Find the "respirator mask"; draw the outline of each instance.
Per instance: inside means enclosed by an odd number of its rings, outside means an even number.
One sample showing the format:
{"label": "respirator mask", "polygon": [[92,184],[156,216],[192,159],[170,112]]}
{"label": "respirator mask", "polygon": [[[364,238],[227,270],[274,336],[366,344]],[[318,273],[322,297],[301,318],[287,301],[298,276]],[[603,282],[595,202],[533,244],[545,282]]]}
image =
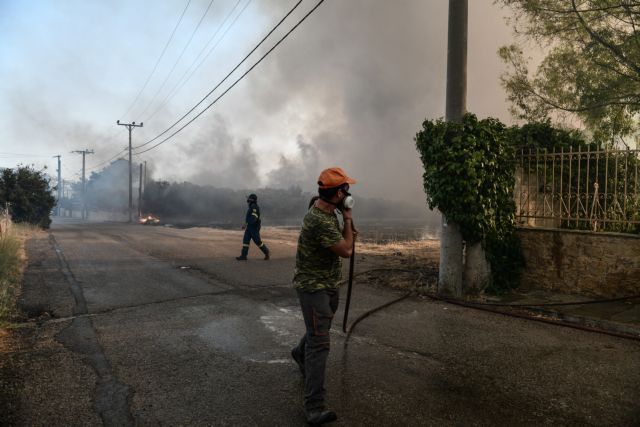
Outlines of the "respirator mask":
{"label": "respirator mask", "polygon": [[352,209],[355,203],[355,202],[354,198],[350,195],[349,195],[343,199],[339,206],[340,209]]}
{"label": "respirator mask", "polygon": [[352,209],[355,203],[354,199],[348,191],[348,187],[345,189],[344,187],[342,190],[346,195],[346,197],[342,200],[338,206],[339,210],[346,209]]}
{"label": "respirator mask", "polygon": [[318,198],[334,206],[339,210],[348,209],[352,209],[355,203],[355,201],[349,192],[349,187],[347,183],[339,189],[346,195],[341,201],[336,204],[328,198],[321,195]]}

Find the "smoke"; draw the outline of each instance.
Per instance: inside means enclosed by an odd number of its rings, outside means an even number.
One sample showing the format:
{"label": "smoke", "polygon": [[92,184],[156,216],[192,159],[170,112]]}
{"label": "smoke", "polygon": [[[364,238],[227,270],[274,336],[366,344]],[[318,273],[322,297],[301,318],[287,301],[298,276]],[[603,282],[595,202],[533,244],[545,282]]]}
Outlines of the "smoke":
{"label": "smoke", "polygon": [[274,169],[267,174],[267,179],[268,185],[277,188],[297,187],[304,190],[309,191],[313,190],[317,180],[319,163],[319,155],[320,147],[309,143],[306,143],[302,135],[298,135],[297,142],[298,154],[293,157],[281,156],[278,168]]}
{"label": "smoke", "polygon": [[[447,0],[403,0],[389,1],[347,0],[325,2],[279,47],[207,113],[170,141],[135,160],[148,162],[148,178],[240,189],[267,187],[313,190],[319,172],[326,167],[341,166],[359,182],[353,188],[354,195],[408,201],[423,206],[422,167],[412,139],[424,120],[443,116],[445,99]],[[253,2],[238,23],[243,33],[231,31],[228,44],[216,59],[206,64],[178,98],[148,122],[146,117],[119,117],[138,91],[181,7],[168,3],[152,8],[139,33],[130,21],[140,21],[131,5],[122,15],[104,19],[104,6],[95,8],[86,3],[63,6],[63,12],[51,16],[50,26],[25,23],[12,32],[16,54],[31,52],[33,62],[1,64],[0,75],[5,77],[0,85],[9,101],[0,105],[8,130],[39,152],[63,155],[63,170],[79,171],[80,156],[67,154],[73,149],[94,148],[97,154],[87,157],[87,167],[106,160],[127,144],[127,130],[114,124],[116,119],[145,121],[145,127],[134,130],[134,146],[160,133],[214,85],[292,5],[288,0]],[[495,52],[499,46],[510,42],[510,31],[502,19],[502,11],[489,0],[473,0],[469,5],[468,109],[482,117],[509,118],[499,77],[503,67]],[[190,32],[181,30],[177,34],[185,39],[175,43],[138,105],[144,106],[172,63]],[[315,3],[304,2],[261,52],[264,52]],[[224,13],[216,13],[202,26],[202,37],[206,40]],[[184,28],[193,28],[198,19],[198,7],[185,20]],[[136,55],[113,46],[140,46]],[[35,28],[37,32],[30,38],[23,28]],[[175,72],[180,76],[188,61]],[[62,51],[54,46],[74,46]],[[14,144],[7,137],[0,144]],[[201,47],[194,41],[193,52]],[[89,22],[102,22],[98,28]]]}
{"label": "smoke", "polygon": [[210,185],[221,188],[249,188],[259,186],[260,182],[257,172],[257,166],[258,162],[256,154],[253,149],[251,138],[235,138],[222,115],[215,113],[210,121],[209,119],[203,130],[193,137],[191,142],[181,150],[181,156],[184,160],[181,164],[182,168],[193,172],[187,173],[187,180],[197,184]]}
{"label": "smoke", "polygon": [[[304,124],[303,138],[317,148],[316,159],[322,160],[312,167],[317,176],[305,178],[313,185],[320,170],[325,167],[341,166],[360,183],[353,188],[356,193],[399,199],[425,199],[421,187],[422,168],[412,139],[425,116],[434,117],[439,116],[444,104],[443,94],[444,80],[443,70],[434,69],[434,64],[444,64],[446,23],[446,4],[442,2],[384,2],[351,1],[325,3],[268,64],[258,78],[251,80],[255,103],[276,111],[283,111],[290,102],[307,106],[297,119]],[[274,88],[287,87],[286,91],[275,93]],[[307,170],[309,166],[301,162],[300,167]],[[299,159],[304,157],[300,148]]]}
{"label": "smoke", "polygon": [[[269,184],[282,187],[293,183],[307,189],[314,184],[318,173],[324,167],[341,166],[359,181],[353,191],[370,196],[423,202],[422,176],[423,170],[412,139],[424,119],[442,117],[444,110],[446,59],[447,1],[416,1],[372,2],[364,0],[324,3],[262,68],[249,82],[253,105],[270,112],[272,119],[294,124],[298,132],[296,154],[280,157],[278,166],[267,174]],[[481,115],[503,116],[503,96],[498,83],[499,67],[495,52],[498,45],[490,33],[478,34],[477,27],[502,22],[498,9],[471,4],[470,25],[470,110]],[[492,94],[481,100],[473,96],[488,88]],[[263,10],[274,18],[283,7]],[[484,88],[471,85],[479,80]],[[300,107],[292,111],[291,105]]]}

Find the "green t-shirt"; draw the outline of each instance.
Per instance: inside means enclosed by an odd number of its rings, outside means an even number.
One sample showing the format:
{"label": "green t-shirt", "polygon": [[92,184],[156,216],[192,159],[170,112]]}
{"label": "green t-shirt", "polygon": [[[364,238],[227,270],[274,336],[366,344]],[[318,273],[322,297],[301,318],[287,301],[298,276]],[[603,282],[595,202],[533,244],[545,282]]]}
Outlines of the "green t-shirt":
{"label": "green t-shirt", "polygon": [[328,248],[343,239],[338,220],[335,214],[330,214],[313,206],[304,217],[298,243],[296,258],[296,266],[293,281],[295,288],[310,292],[314,292],[322,289],[339,287],[339,281],[341,280],[342,262],[339,256]]}

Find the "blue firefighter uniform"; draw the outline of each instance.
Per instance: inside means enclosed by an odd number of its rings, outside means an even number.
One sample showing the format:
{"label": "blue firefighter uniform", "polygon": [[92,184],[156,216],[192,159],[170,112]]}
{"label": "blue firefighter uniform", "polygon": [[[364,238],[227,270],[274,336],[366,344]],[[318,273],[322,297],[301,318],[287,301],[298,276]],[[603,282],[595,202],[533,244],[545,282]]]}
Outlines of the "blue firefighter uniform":
{"label": "blue firefighter uniform", "polygon": [[237,257],[238,260],[247,260],[250,242],[252,239],[254,242],[265,255],[265,260],[269,260],[269,250],[266,245],[262,241],[260,235],[261,222],[260,211],[257,201],[257,197],[255,194],[251,194],[247,200],[249,206],[245,218],[245,231],[243,239],[243,244],[241,256]]}

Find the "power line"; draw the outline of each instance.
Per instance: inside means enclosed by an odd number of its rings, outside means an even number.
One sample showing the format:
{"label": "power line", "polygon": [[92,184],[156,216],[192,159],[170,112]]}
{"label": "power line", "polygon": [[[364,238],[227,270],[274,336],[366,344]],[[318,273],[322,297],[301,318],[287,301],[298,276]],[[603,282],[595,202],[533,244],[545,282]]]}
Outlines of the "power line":
{"label": "power line", "polygon": [[[292,8],[262,39],[227,75],[194,106],[186,113],[167,129],[152,139],[134,148],[137,149],[147,145],[156,140],[168,132],[184,119],[200,105],[219,87],[259,48],[262,44],[286,19],[303,1],[299,0]],[[178,130],[157,144],[151,147],[151,149],[165,142],[179,132],[196,119],[222,97],[279,45],[285,39],[312,13],[322,4],[324,0],[320,0],[313,9],[309,12],[288,32],[249,69],[217,98],[202,111]],[[146,150],[138,153],[141,154],[150,150]]]}
{"label": "power line", "polygon": [[62,167],[67,173],[68,174],[72,176],[77,175],[79,176],[81,171],[81,169],[78,170],[78,172],[71,172],[67,166],[63,163]]}
{"label": "power line", "polygon": [[153,68],[151,72],[148,76],[144,84],[138,93],[133,101],[129,106],[126,111],[122,116],[123,118],[128,114],[139,99],[141,95],[146,88],[149,82],[156,71],[159,64],[164,56],[169,45],[173,39],[174,35],[182,20],[190,4],[191,0],[188,0],[186,5],[173,29],[171,34],[164,47]]}
{"label": "power line", "polygon": [[178,93],[191,78],[195,72],[204,62],[209,55],[219,44],[223,40],[227,33],[246,9],[252,0],[249,0],[242,9],[236,16],[230,25],[224,32],[221,37],[205,56],[201,62],[197,65],[186,79],[185,78],[192,68],[200,58],[202,54],[224,26],[242,0],[238,0],[232,9],[228,14],[212,36],[203,47],[197,56],[187,69],[161,102],[158,108],[149,116],[144,121],[148,121],[156,115],[167,103],[174,96]]}
{"label": "power line", "polygon": [[256,62],[246,71],[230,86],[221,94],[209,104],[202,111],[173,133],[158,143],[145,150],[139,152],[136,154],[143,154],[155,148],[170,139],[193,122],[212,106],[227,93],[241,80],[259,64],[273,51],[303,22],[324,2],[324,0],[320,0],[302,19],[298,21],[294,27],[290,30],[271,48]]}
{"label": "power line", "polygon": [[8,158],[17,157],[50,157],[47,155],[25,154],[23,153],[12,153],[0,152],[0,157]]}
{"label": "power line", "polygon": [[[139,99],[141,95],[147,86],[151,78],[155,72],[167,49],[174,36],[174,35],[182,20],[186,11],[190,4],[191,0],[188,0],[186,5],[174,28],[159,57],[153,69],[147,78],[143,86],[138,93],[127,109],[125,113],[120,116],[124,117],[128,114]],[[118,132],[119,131],[115,130],[108,135],[105,139],[108,142],[112,141]]]}
{"label": "power line", "polygon": [[105,165],[111,162],[121,155],[126,153],[129,149],[125,148],[124,149],[118,152],[118,153],[107,160],[87,168],[87,170],[94,170],[99,168],[100,166]]}
{"label": "power line", "polygon": [[211,0],[208,5],[205,11],[199,21],[182,51],[174,63],[171,69],[163,82],[143,111],[138,114],[139,116],[143,116],[155,100],[166,84],[190,44],[208,12],[212,5],[215,0]]}

